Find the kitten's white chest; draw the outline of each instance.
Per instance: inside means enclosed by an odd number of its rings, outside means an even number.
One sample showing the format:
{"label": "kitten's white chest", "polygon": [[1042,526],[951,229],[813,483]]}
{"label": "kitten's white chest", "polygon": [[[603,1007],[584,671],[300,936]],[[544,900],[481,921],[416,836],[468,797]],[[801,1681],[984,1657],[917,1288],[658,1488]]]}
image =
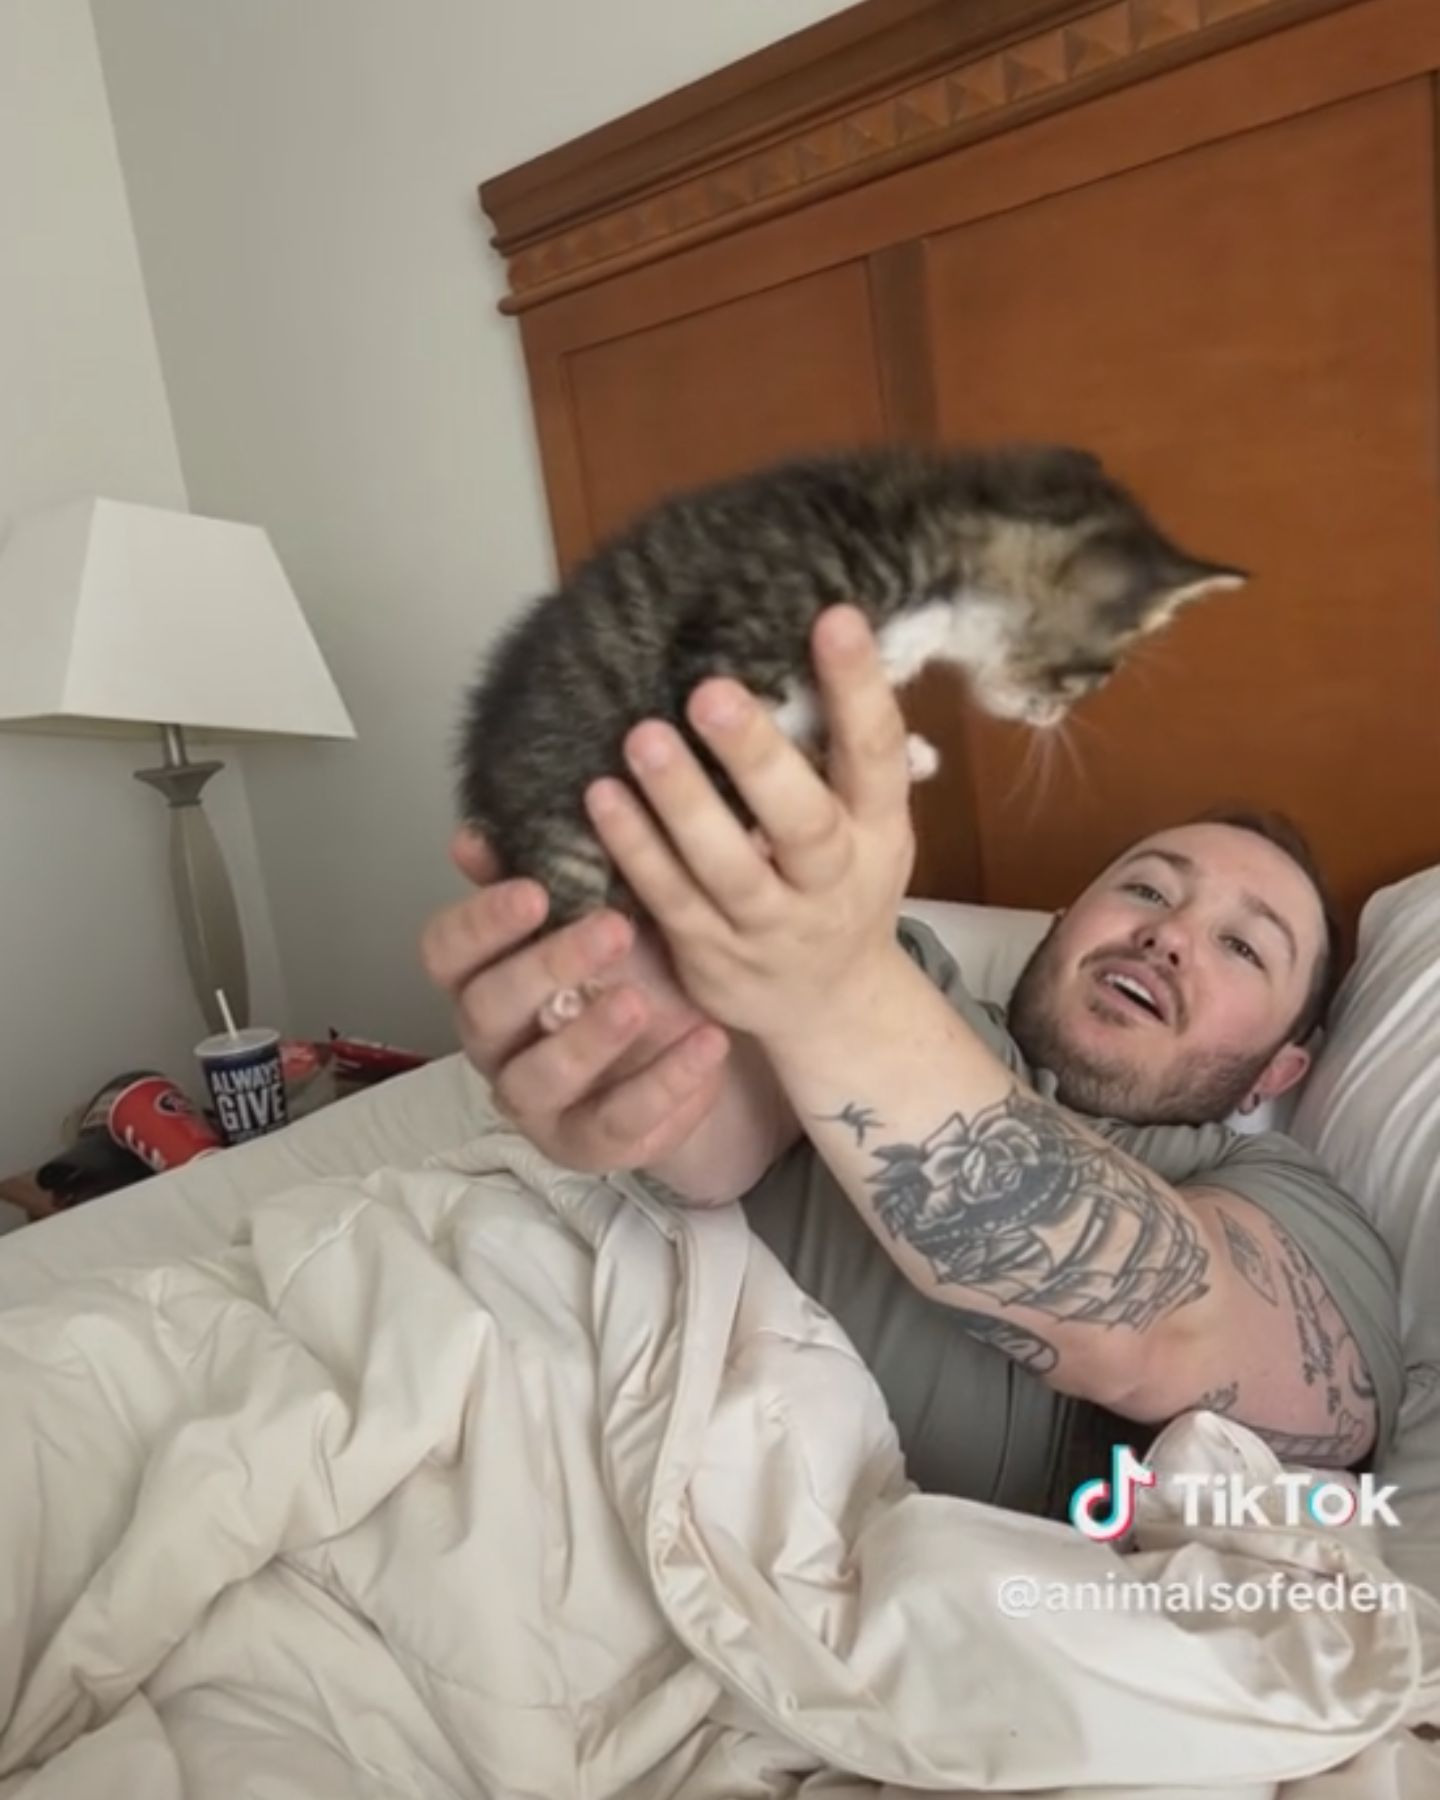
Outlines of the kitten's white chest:
{"label": "kitten's white chest", "polygon": [[[876,632],[876,644],[886,673],[893,687],[902,687],[932,661],[948,661],[976,669],[999,659],[1002,649],[1003,609],[1000,603],[984,595],[967,594],[948,600],[936,601],[896,619]],[[822,724],[817,693],[809,683],[795,683],[773,713],[777,724],[791,739],[804,745],[814,741]],[[935,748],[913,733],[906,742],[911,778],[922,781],[934,773],[939,761]]]}
{"label": "kitten's white chest", "polygon": [[997,661],[1001,652],[1003,623],[1002,605],[982,594],[967,594],[932,602],[889,623],[877,633],[877,644],[884,667],[894,686],[905,684],[931,661],[941,660],[974,667]]}

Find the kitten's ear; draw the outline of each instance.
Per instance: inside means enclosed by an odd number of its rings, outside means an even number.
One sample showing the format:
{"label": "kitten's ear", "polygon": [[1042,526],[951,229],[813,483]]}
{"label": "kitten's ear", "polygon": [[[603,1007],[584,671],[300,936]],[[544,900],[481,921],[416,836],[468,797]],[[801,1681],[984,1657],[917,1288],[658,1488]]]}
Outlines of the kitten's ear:
{"label": "kitten's ear", "polygon": [[1160,585],[1156,588],[1146,612],[1142,629],[1148,631],[1158,630],[1169,623],[1180,609],[1200,600],[1240,588],[1250,579],[1248,573],[1233,566],[1216,564],[1178,555],[1166,564]]}

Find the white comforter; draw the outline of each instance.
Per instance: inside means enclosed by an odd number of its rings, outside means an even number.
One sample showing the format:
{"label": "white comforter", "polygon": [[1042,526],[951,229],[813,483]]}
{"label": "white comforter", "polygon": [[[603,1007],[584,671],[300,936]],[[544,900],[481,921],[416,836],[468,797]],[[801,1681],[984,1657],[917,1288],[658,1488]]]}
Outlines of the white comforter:
{"label": "white comforter", "polygon": [[[1385,1574],[1369,1538],[1296,1529],[1187,1533],[1152,1495],[1140,1552],[1124,1559],[1060,1526],[909,1491],[879,1393],[841,1334],[751,1238],[738,1209],[670,1214],[627,1187],[563,1174],[498,1129],[441,1168],[305,1187],[255,1208],[247,1241],[220,1258],[94,1277],[0,1318],[0,1794],[28,1800],[510,1796],[708,1800],[929,1791],[1381,1799],[1440,1793],[1440,1757],[1406,1725],[1439,1714],[1433,1606],[1411,1589],[1408,1607],[1371,1612],[1053,1611],[1006,1618],[996,1592],[1006,1576],[1060,1584]],[[1206,1415],[1170,1428],[1151,1455],[1170,1468],[1275,1468],[1259,1441]]]}

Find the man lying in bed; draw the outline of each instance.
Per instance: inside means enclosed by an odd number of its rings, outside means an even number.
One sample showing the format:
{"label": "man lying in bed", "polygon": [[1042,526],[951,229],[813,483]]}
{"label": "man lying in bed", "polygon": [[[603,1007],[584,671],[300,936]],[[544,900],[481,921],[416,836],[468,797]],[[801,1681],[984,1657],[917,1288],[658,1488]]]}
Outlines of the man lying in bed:
{"label": "man lying in bed", "polygon": [[[1327,906],[1302,846],[1246,824],[1205,822],[1157,832],[1109,866],[1058,920],[1026,968],[1007,1013],[978,1004],[931,932],[894,918],[913,866],[903,721],[860,615],[834,607],[817,624],[813,648],[833,744],[828,786],[736,683],[708,681],[692,697],[689,717],[744,792],[771,845],[768,858],[741,829],[675,731],[647,721],[626,742],[653,819],[614,781],[590,789],[595,828],[661,928],[686,998],[658,977],[619,914],[600,913],[516,951],[544,916],[535,883],[498,881],[484,844],[461,837],[455,855],[482,891],[434,921],[425,944],[430,975],[454,996],[463,1046],[515,1123],[554,1161],[589,1171],[628,1167],[687,1199],[743,1198],[753,1230],[846,1330],[883,1390],[920,1486],[1058,1515],[1076,1482],[1107,1469],[1109,1446],[1202,1405],[1252,1426],[1288,1461],[1350,1467],[1390,1440],[1402,1387],[1394,1271],[1381,1240],[1354,1203],[1289,1139],[1235,1134],[1219,1122],[1294,1087],[1309,1066],[1304,1043],[1322,1012],[1337,954]],[[553,1036],[537,1031],[535,1017],[553,990],[630,975]]]}

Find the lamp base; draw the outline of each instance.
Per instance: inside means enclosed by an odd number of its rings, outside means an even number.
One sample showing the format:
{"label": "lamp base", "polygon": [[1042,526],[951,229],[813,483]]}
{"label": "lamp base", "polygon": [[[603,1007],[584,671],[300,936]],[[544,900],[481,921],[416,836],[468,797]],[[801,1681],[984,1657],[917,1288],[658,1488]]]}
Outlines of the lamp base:
{"label": "lamp base", "polygon": [[135,777],[165,796],[170,809],[169,864],[186,960],[194,994],[209,1031],[214,1035],[226,1029],[215,992],[223,989],[237,1027],[249,1024],[248,974],[243,937],[234,892],[220,847],[201,803],[201,789],[224,766],[222,762],[190,763],[179,727],[164,727],[166,761],[163,767],[135,771]]}

